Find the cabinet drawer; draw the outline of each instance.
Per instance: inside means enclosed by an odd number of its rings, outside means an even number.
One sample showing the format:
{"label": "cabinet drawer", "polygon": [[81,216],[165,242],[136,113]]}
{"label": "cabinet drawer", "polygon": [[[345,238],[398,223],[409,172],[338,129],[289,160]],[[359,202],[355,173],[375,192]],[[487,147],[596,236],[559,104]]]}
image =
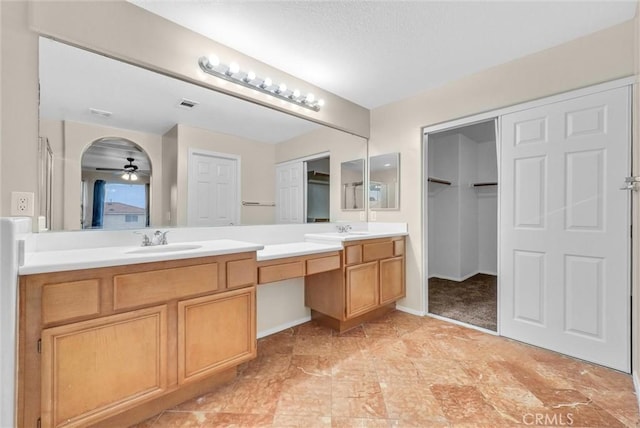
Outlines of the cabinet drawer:
{"label": "cabinet drawer", "polygon": [[114,309],[121,309],[159,302],[164,302],[196,294],[215,291],[219,289],[218,276],[218,263],[208,263],[199,265],[120,275],[113,276],[114,294]]}
{"label": "cabinet drawer", "polygon": [[405,254],[405,241],[406,240],[403,239],[399,240],[395,240],[394,243],[394,256],[400,256]]}
{"label": "cabinet drawer", "polygon": [[42,317],[42,322],[45,324],[67,320],[79,317],[87,316],[98,315],[100,311],[100,281],[96,279],[50,284],[44,284],[42,291],[42,301],[41,305]]}
{"label": "cabinet drawer", "polygon": [[304,276],[304,265],[303,260],[292,262],[259,267],[258,272],[258,279],[259,283],[266,283]]}
{"label": "cabinet drawer", "polygon": [[394,241],[388,241],[386,242],[382,242],[367,244],[363,244],[362,256],[363,262],[365,262],[387,258],[394,257]]}
{"label": "cabinet drawer", "polygon": [[340,256],[338,254],[330,256],[312,259],[308,259],[306,262],[306,274],[311,275],[316,273],[334,270],[340,268]]}
{"label": "cabinet drawer", "polygon": [[227,284],[227,288],[234,288],[253,285],[256,283],[256,279],[257,271],[255,258],[236,260],[228,262],[226,268]]}
{"label": "cabinet drawer", "polygon": [[349,265],[362,263],[362,245],[353,245],[345,247],[345,265]]}

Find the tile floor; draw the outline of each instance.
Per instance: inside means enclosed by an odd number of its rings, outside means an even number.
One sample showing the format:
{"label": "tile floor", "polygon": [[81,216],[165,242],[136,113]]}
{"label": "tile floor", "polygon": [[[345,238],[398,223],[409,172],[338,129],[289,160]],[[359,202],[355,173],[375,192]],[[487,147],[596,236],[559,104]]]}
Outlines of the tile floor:
{"label": "tile floor", "polygon": [[633,427],[640,426],[637,402],[630,376],[503,338],[427,317],[419,317],[396,311],[374,322],[365,324],[340,335],[310,322],[258,341],[258,358],[239,367],[239,376],[233,381],[212,392],[166,411],[136,426],[140,428],[185,427],[508,427],[516,426]]}

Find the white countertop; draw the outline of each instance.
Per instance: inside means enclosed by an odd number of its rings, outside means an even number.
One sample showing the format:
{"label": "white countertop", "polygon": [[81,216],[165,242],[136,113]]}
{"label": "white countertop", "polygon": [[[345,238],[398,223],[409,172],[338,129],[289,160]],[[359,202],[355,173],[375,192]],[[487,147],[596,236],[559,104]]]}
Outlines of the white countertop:
{"label": "white countertop", "polygon": [[343,248],[341,243],[327,243],[305,242],[295,242],[291,243],[277,244],[269,245],[265,245],[264,249],[257,251],[257,260],[260,261],[305,255],[342,250]]}
{"label": "white countertop", "polygon": [[186,242],[150,247],[131,246],[113,247],[87,248],[71,250],[46,251],[26,253],[25,262],[19,269],[19,274],[23,275],[114,266],[182,259],[255,251],[263,249],[263,245],[254,243],[225,239],[217,240]]}
{"label": "white countertop", "polygon": [[407,236],[408,232],[390,231],[356,231],[342,232],[311,233],[304,235],[306,241],[337,242],[354,241],[389,237],[400,236]]}

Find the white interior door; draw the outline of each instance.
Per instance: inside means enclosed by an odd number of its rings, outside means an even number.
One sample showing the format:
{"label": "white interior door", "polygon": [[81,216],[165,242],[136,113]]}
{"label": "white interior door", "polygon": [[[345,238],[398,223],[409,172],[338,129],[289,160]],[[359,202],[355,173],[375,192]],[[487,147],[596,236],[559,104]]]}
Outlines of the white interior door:
{"label": "white interior door", "polygon": [[192,152],[189,157],[188,168],[188,207],[187,220],[189,226],[221,226],[239,224],[238,158],[200,152]]}
{"label": "white interior door", "polygon": [[500,333],[505,336],[627,372],[630,368],[630,217],[629,193],[620,189],[630,169],[630,97],[628,88],[620,88],[502,116],[501,125],[500,230]]}
{"label": "white interior door", "polygon": [[304,187],[305,183],[304,176],[304,163],[301,161],[276,166],[276,210],[277,214],[276,223],[304,223],[304,217],[305,203],[304,196],[305,192]]}

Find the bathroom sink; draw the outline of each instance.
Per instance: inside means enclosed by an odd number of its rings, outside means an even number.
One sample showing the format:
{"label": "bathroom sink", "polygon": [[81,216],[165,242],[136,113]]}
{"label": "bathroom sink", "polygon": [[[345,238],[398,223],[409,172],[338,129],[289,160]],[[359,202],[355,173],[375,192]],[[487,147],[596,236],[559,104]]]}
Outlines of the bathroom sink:
{"label": "bathroom sink", "polygon": [[178,252],[198,249],[202,247],[202,245],[194,244],[169,244],[167,245],[161,245],[141,247],[134,250],[127,251],[126,254],[146,254],[163,253]]}

